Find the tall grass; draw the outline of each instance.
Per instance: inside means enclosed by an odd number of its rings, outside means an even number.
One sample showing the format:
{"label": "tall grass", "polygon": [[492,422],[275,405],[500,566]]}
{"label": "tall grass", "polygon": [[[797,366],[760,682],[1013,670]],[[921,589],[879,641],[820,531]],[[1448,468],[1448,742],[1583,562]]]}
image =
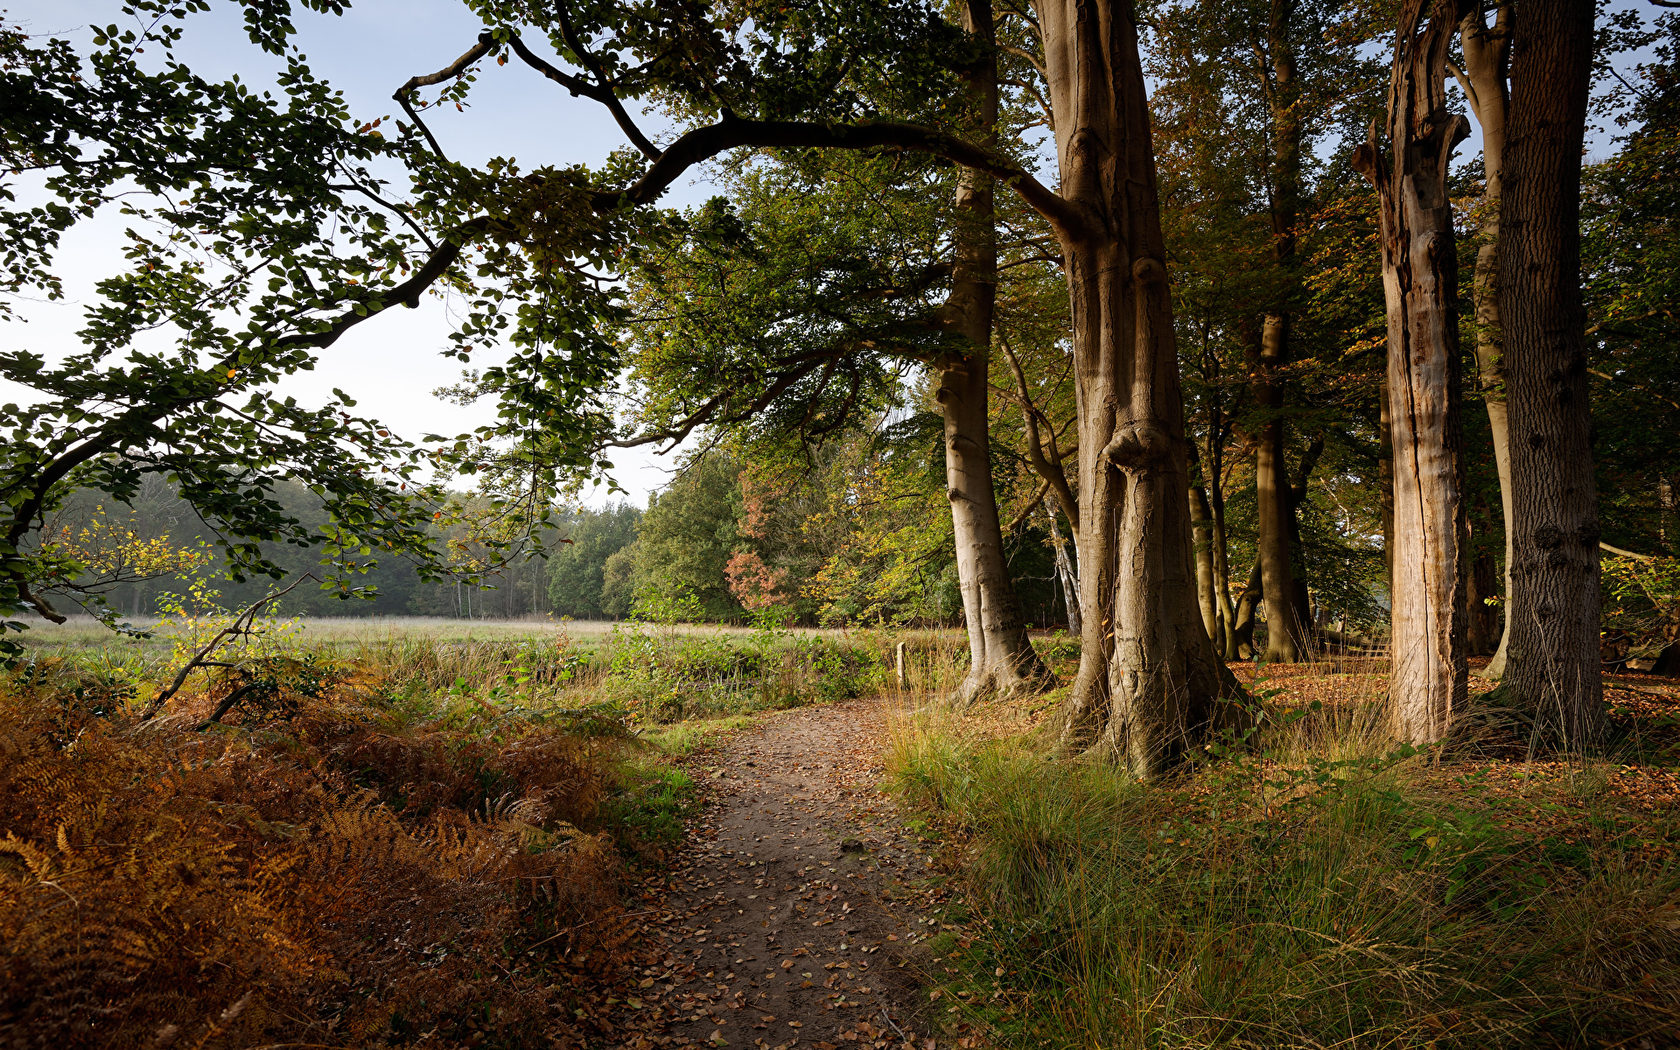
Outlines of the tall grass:
{"label": "tall grass", "polygon": [[937,707],[898,720],[888,753],[891,782],[906,800],[942,820],[975,911],[967,937],[939,945],[959,969],[946,991],[1003,1044],[1026,1047],[1342,1047],[1671,1045],[1680,1004],[1680,869],[1636,845],[1663,833],[1603,811],[1595,814],[1596,839],[1514,834],[1490,815],[1490,799],[1429,791],[1422,759],[1382,755],[1381,713],[1356,705],[1274,727],[1251,746],[1176,782],[1140,786],[1096,764],[1046,761],[1029,736],[988,740]]}

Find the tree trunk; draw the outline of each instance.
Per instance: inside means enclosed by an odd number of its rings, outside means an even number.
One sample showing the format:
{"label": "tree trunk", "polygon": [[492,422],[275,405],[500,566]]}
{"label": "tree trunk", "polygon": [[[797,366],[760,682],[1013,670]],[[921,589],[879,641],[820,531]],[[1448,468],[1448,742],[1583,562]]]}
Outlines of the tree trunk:
{"label": "tree trunk", "polygon": [[1252,659],[1254,655],[1253,636],[1257,611],[1263,595],[1263,581],[1260,563],[1257,559],[1236,604],[1232,630],[1232,659]]}
{"label": "tree trunk", "polygon": [[1292,40],[1287,22],[1293,13],[1293,4],[1273,3],[1267,43],[1271,58],[1270,79],[1266,87],[1272,136],[1271,213],[1275,264],[1284,274],[1277,300],[1264,318],[1251,368],[1255,402],[1263,416],[1256,462],[1258,541],[1264,583],[1268,662],[1298,662],[1309,655],[1301,591],[1294,576],[1298,530],[1289,493],[1288,471],[1285,456],[1284,387],[1279,373],[1290,359],[1291,312],[1296,291],[1295,260],[1301,177],[1302,128],[1298,104],[1299,88]]}
{"label": "tree trunk", "polygon": [[[988,375],[998,272],[992,176],[966,167],[959,174],[955,205],[955,260],[952,291],[944,309],[962,348],[943,359],[937,398],[944,418],[947,488],[952,513],[958,574],[970,644],[971,668],[957,691],[960,702],[1042,688],[1054,681],[1031,645],[1005,563],[989,453]],[[999,99],[990,0],[968,0],[963,11],[964,27],[981,44],[980,56],[967,76],[970,113],[982,144],[992,147]]]}
{"label": "tree trunk", "polygon": [[[1210,440],[1210,451],[1205,462],[1211,521],[1211,540],[1215,576],[1219,632],[1215,640],[1215,650],[1226,662],[1238,659],[1235,629],[1236,612],[1230,589],[1229,550],[1225,525],[1224,502],[1222,480],[1222,451],[1215,438]],[[1221,433],[1220,416],[1215,413],[1212,430],[1214,435]]]}
{"label": "tree trunk", "polygon": [[1063,746],[1095,749],[1145,778],[1172,767],[1239,709],[1220,700],[1240,695],[1240,687],[1216,658],[1200,617],[1192,568],[1183,413],[1147,102],[1130,5],[1109,0],[1038,0],[1038,9],[1058,151],[1062,196],[1079,218],[1058,228],[1070,293],[1074,365],[1078,390],[1080,551],[1085,620],[1080,669],[1061,720]]}
{"label": "tree trunk", "polygon": [[1460,32],[1465,64],[1459,79],[1482,131],[1485,180],[1484,215],[1476,261],[1473,291],[1477,336],[1475,351],[1479,390],[1487,409],[1501,500],[1501,519],[1505,544],[1504,573],[1505,619],[1498,645],[1483,675],[1496,681],[1504,672],[1510,636],[1511,609],[1512,519],[1509,432],[1503,350],[1497,285],[1503,165],[1509,103],[1508,74],[1512,4],[1500,3],[1493,27],[1487,25],[1479,3],[1461,21]]}
{"label": "tree trunk", "polygon": [[1067,550],[1068,544],[1062,535],[1057,520],[1057,510],[1046,503],[1045,507],[1055,554],[1056,569],[1062,587],[1067,616],[1069,634],[1082,635],[1083,625],[1080,604],[1080,588],[1077,570]]}
{"label": "tree trunk", "polygon": [[1392,426],[1390,412],[1389,385],[1385,369],[1380,391],[1378,436],[1379,442],[1379,495],[1382,523],[1385,567],[1391,604],[1394,586],[1394,494]]}
{"label": "tree trunk", "polygon": [[1461,482],[1457,316],[1457,263],[1447,178],[1452,150],[1468,131],[1466,121],[1446,108],[1444,84],[1451,31],[1457,21],[1456,0],[1408,0],[1402,11],[1388,97],[1386,143],[1378,143],[1375,129],[1355,160],[1379,191],[1384,285],[1388,319],[1388,387],[1393,465],[1394,505],[1390,697],[1397,736],[1413,744],[1442,740],[1467,697],[1465,515]]}
{"label": "tree trunk", "polygon": [[1310,441],[1301,458],[1297,476],[1290,486],[1287,522],[1289,547],[1294,588],[1295,622],[1301,626],[1308,643],[1304,655],[1310,657],[1312,637],[1309,626],[1313,623],[1311,609],[1310,594],[1302,570],[1304,563],[1305,548],[1300,529],[1300,508],[1304,504],[1312,474],[1324,450],[1324,435],[1319,431]]}
{"label": "tree trunk", "polygon": [[1599,653],[1599,525],[1593,464],[1584,311],[1580,291],[1580,172],[1592,53],[1594,6],[1589,0],[1528,0],[1514,29],[1510,118],[1505,149],[1498,287],[1509,407],[1512,494],[1511,633],[1502,691],[1506,699],[1535,718],[1539,743],[1578,751],[1600,743],[1605,721]]}
{"label": "tree trunk", "polygon": [[1296,662],[1304,658],[1307,650],[1304,625],[1299,619],[1291,544],[1293,520],[1284,445],[1283,388],[1275,372],[1287,361],[1287,318],[1275,315],[1266,317],[1258,345],[1251,354],[1252,385],[1256,404],[1265,415],[1259,436],[1255,470],[1258,525],[1257,544],[1262,573],[1267,637],[1266,661]]}
{"label": "tree trunk", "polygon": [[1204,626],[1210,639],[1217,647],[1221,639],[1214,572],[1214,561],[1212,549],[1212,522],[1206,490],[1199,484],[1191,484],[1189,513],[1192,525],[1198,599]]}

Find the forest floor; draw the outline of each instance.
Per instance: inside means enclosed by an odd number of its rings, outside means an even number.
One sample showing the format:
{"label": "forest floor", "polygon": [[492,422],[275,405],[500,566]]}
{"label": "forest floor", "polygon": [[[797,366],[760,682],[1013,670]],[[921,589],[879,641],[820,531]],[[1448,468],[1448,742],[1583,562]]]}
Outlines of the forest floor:
{"label": "forest floor", "polygon": [[636,990],[628,993],[625,1047],[706,1047],[809,1048],[932,1046],[919,974],[932,960],[923,944],[938,928],[925,882],[934,848],[905,826],[882,791],[883,705],[881,700],[856,700],[776,712],[683,758],[683,764],[705,794],[705,805],[671,864],[641,881],[627,901],[642,947],[651,952]]}

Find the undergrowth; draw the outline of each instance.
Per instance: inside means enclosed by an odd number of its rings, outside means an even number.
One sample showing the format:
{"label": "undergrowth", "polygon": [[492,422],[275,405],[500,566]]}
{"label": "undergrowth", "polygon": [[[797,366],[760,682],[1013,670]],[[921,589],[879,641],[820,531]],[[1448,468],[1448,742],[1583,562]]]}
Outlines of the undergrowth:
{"label": "undergrowth", "polygon": [[224,667],[194,673],[160,719],[139,717],[180,662],[153,648],[39,650],[0,681],[0,1046],[55,1047],[338,1045],[547,1047],[585,1044],[607,1029],[609,972],[632,963],[617,915],[616,889],[623,867],[661,863],[680,839],[699,792],[670,760],[761,711],[859,695],[880,688],[886,648],[881,638],[797,637],[774,626],[730,638],[696,636],[642,623],[587,645],[565,635],[490,641],[391,640],[223,657]]}
{"label": "undergrowth", "polygon": [[612,907],[623,854],[640,846],[630,826],[615,819],[623,743],[470,701],[397,699],[376,674],[318,667],[303,684],[200,732],[216,691],[199,694],[148,724],[77,670],[38,665],[0,684],[0,1042],[9,1047],[227,1047],[265,1045],[582,1046],[594,1030],[593,990],[622,953]]}
{"label": "undergrowth", "polygon": [[[1561,781],[1571,798],[1505,796],[1469,767],[1457,772],[1416,754],[1380,752],[1375,721],[1361,713],[1313,714],[1173,781],[1143,787],[1098,764],[1047,761],[1033,736],[982,740],[952,715],[926,710],[896,727],[888,760],[893,787],[944,831],[948,869],[973,909],[937,947],[951,971],[935,996],[1004,1045],[1027,1047],[1421,1047],[1670,1045],[1680,1013],[1680,868],[1673,859],[1675,814],[1632,814],[1601,802],[1590,769]],[[1562,807],[1571,819],[1524,825],[1525,815]]]}

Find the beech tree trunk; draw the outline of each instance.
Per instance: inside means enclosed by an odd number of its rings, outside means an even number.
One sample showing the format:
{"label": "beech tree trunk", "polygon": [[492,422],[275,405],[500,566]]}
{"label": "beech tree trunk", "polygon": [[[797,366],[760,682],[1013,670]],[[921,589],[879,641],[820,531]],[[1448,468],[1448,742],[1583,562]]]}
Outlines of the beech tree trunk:
{"label": "beech tree trunk", "polygon": [[1512,493],[1510,639],[1501,690],[1507,700],[1534,718],[1540,744],[1581,751],[1599,745],[1605,722],[1599,650],[1599,520],[1593,467],[1584,310],[1580,290],[1580,171],[1592,52],[1594,7],[1590,0],[1527,0],[1514,27],[1510,113],[1504,155],[1498,286],[1509,411]]}
{"label": "beech tree trunk", "polygon": [[1252,355],[1252,387],[1257,405],[1266,415],[1259,437],[1255,468],[1258,527],[1257,543],[1264,588],[1264,608],[1267,627],[1266,661],[1299,662],[1307,653],[1305,626],[1300,618],[1291,539],[1295,532],[1285,449],[1285,432],[1282,418],[1283,388],[1275,373],[1287,360],[1287,318],[1279,314],[1265,317],[1259,344]]}
{"label": "beech tree trunk", "polygon": [[1086,617],[1080,668],[1062,717],[1063,745],[1077,749],[1095,748],[1143,778],[1173,766],[1239,709],[1220,700],[1241,694],[1235,680],[1216,658],[1201,619],[1192,567],[1187,463],[1179,375],[1160,224],[1149,110],[1129,3],[1106,0],[1038,0],[1038,10],[1057,144],[1062,196],[1078,219],[1058,227],[1070,292],[1074,365],[1078,388],[1080,553]]}
{"label": "beech tree trunk", "polygon": [[1446,108],[1447,49],[1458,19],[1457,0],[1408,0],[1402,10],[1388,98],[1386,142],[1378,142],[1375,127],[1354,161],[1379,190],[1384,284],[1388,321],[1387,382],[1394,493],[1390,698],[1397,736],[1414,744],[1442,740],[1467,697],[1466,625],[1467,539],[1462,485],[1456,252],[1447,182],[1451,153],[1468,130],[1466,120]]}
{"label": "beech tree trunk", "polygon": [[1221,639],[1221,632],[1216,589],[1212,545],[1212,522],[1206,490],[1200,484],[1191,484],[1189,512],[1192,524],[1198,599],[1204,627],[1217,650]]}
{"label": "beech tree trunk", "polygon": [[[963,168],[957,181],[953,285],[944,310],[961,347],[942,361],[937,397],[944,420],[947,486],[952,515],[959,583],[970,645],[971,667],[957,693],[960,702],[1044,688],[1053,680],[1032,647],[1005,563],[989,453],[988,376],[997,280],[993,177],[971,168]],[[968,76],[970,114],[980,143],[992,147],[999,103],[990,0],[968,0],[963,11],[964,26],[981,44],[980,56]]]}
{"label": "beech tree trunk", "polygon": [[1509,105],[1509,65],[1512,4],[1500,2],[1493,26],[1489,27],[1479,2],[1462,18],[1460,33],[1465,64],[1458,77],[1482,132],[1485,180],[1484,215],[1476,261],[1473,290],[1477,337],[1475,351],[1479,390],[1486,406],[1499,484],[1505,550],[1503,595],[1506,599],[1504,626],[1491,661],[1481,674],[1496,680],[1504,673],[1510,636],[1512,539],[1511,470],[1504,358],[1497,287],[1504,154]]}
{"label": "beech tree trunk", "polygon": [[1258,544],[1265,590],[1264,605],[1267,628],[1266,661],[1297,662],[1307,657],[1309,651],[1303,596],[1296,580],[1295,566],[1299,545],[1285,454],[1284,387],[1279,373],[1290,359],[1291,312],[1295,290],[1294,268],[1301,179],[1303,133],[1298,104],[1299,89],[1293,41],[1288,30],[1293,4],[1272,4],[1267,44],[1270,55],[1270,79],[1266,87],[1273,147],[1271,220],[1275,263],[1285,274],[1278,300],[1264,317],[1251,366],[1254,397],[1263,417],[1256,463]]}
{"label": "beech tree trunk", "polygon": [[1263,594],[1263,581],[1260,561],[1256,560],[1236,604],[1232,631],[1233,659],[1251,660],[1255,654],[1253,639],[1256,616]]}
{"label": "beech tree trunk", "polygon": [[1077,569],[1068,552],[1068,545],[1059,528],[1056,509],[1046,503],[1045,510],[1048,518],[1058,576],[1062,587],[1067,616],[1069,634],[1081,635],[1083,631],[1083,622],[1080,605],[1080,587]]}

